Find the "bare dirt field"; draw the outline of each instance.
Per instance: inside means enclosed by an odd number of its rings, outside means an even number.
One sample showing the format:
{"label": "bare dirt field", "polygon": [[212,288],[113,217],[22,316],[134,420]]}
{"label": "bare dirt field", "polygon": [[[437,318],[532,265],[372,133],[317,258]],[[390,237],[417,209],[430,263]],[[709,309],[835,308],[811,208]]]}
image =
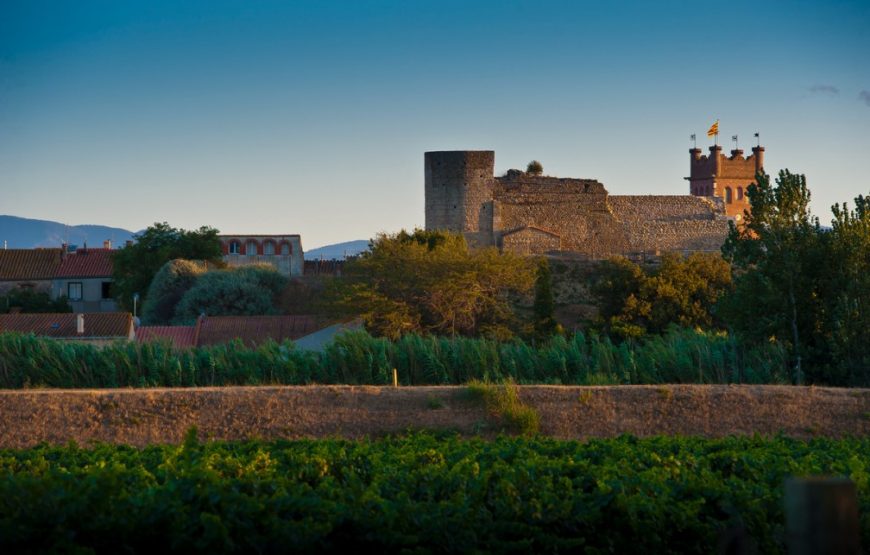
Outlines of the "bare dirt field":
{"label": "bare dirt field", "polygon": [[[43,442],[60,444],[72,441],[85,445],[95,442],[123,443],[139,446],[155,443],[178,443],[190,427],[197,426],[201,437],[217,439],[269,438],[372,437],[412,430],[453,430],[465,435],[493,435],[502,428],[497,415],[487,414],[482,401],[471,396],[465,387],[300,386],[296,387],[236,387],[181,389],[40,390],[0,390],[0,447],[24,448]],[[783,434],[799,438],[855,436],[870,434],[870,389],[770,386],[663,385],[588,387],[558,386],[520,386],[520,398],[540,414],[541,434],[570,440],[626,434],[641,436],[672,434],[714,437],[736,434]]]}

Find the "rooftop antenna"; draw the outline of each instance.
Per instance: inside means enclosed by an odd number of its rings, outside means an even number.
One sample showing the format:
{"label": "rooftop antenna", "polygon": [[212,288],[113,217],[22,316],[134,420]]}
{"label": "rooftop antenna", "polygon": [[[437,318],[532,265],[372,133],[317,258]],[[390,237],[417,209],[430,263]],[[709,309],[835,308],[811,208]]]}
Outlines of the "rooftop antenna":
{"label": "rooftop antenna", "polygon": [[755,132],[754,135],[757,141],[757,147],[760,147],[760,137],[759,132]]}
{"label": "rooftop antenna", "polygon": [[735,150],[739,150],[738,139],[738,135],[734,134],[736,135],[732,135],[732,141],[734,142],[735,146]]}
{"label": "rooftop antenna", "polygon": [[693,149],[697,149],[696,134],[694,134],[694,133],[690,135],[690,139],[693,143]]}

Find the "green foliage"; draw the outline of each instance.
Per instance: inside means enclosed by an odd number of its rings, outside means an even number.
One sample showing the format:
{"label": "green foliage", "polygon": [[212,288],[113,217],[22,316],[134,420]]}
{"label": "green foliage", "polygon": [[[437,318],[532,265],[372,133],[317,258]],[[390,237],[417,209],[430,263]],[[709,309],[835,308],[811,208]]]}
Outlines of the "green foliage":
{"label": "green foliage", "polygon": [[554,310],[555,306],[552,288],[552,278],[548,262],[546,258],[542,258],[538,261],[537,272],[535,282],[535,294],[533,307],[534,317],[534,327],[536,339],[543,340],[547,339],[559,331],[559,326],[554,317]]}
{"label": "green foliage", "polygon": [[149,287],[147,296],[149,301],[142,312],[143,323],[151,325],[168,324],[174,319],[177,306],[186,292],[193,287],[199,276],[205,272],[204,265],[195,261],[176,259],[165,263],[154,277]]}
{"label": "green foliage", "polygon": [[602,262],[598,281],[592,288],[598,300],[600,324],[607,332],[618,338],[638,338],[648,333],[660,334],[673,324],[689,327],[716,328],[722,326],[714,315],[714,307],[722,294],[729,289],[731,282],[730,266],[720,255],[696,252],[686,257],[668,253],[661,257],[660,266],[647,273],[640,266],[623,258],[618,257]]}
{"label": "green foliage", "polygon": [[372,333],[394,339],[409,333],[504,337],[511,337],[516,324],[507,296],[511,293],[527,293],[531,291],[534,275],[531,261],[509,254],[501,254],[494,248],[470,250],[461,234],[416,230],[410,234],[404,231],[394,235],[380,235],[372,241],[369,251],[346,265],[345,279],[335,283],[330,295],[332,309],[349,314],[361,314]]}
{"label": "green foliage", "polygon": [[722,252],[733,261],[735,290],[723,299],[720,312],[742,341],[760,344],[772,341],[782,342],[789,354],[792,382],[825,383],[836,385],[870,385],[870,262],[870,213],[867,200],[859,195],[851,212],[845,204],[832,207],[834,218],[830,231],[823,229],[809,211],[810,194],[804,176],[785,171],[781,171],[774,187],[765,175],[758,175],[758,184],[747,188],[752,211],[747,216],[744,227],[732,229]]}
{"label": "green foliage", "polygon": [[543,168],[542,163],[536,160],[532,160],[527,166],[526,173],[534,175],[543,175]]}
{"label": "green foliage", "polygon": [[299,350],[292,345],[267,342],[252,350],[239,343],[174,351],[167,343],[117,343],[103,348],[11,333],[0,334],[0,388],[47,387],[74,388],[245,385],[274,384],[390,384],[394,367],[402,385],[462,385],[474,380],[500,382],[510,378],[518,383],[571,384],[731,383],[787,383],[785,351],[777,344],[764,344],[745,349],[728,335],[673,328],[664,334],[615,345],[606,337],[578,334],[570,338],[556,336],[550,341],[533,346],[517,340],[508,343],[485,339],[406,335],[396,341],[371,336],[364,332],[343,333],[325,347],[323,354]]}
{"label": "green foliage", "polygon": [[264,315],[277,313],[276,307],[280,296],[287,285],[288,279],[279,273],[270,265],[251,265],[231,269],[210,271],[198,277],[192,287],[186,291],[177,306],[175,321],[181,323],[194,321],[201,313],[210,316],[227,315]]}
{"label": "green foliage", "polygon": [[132,311],[134,293],[140,294],[141,308],[147,303],[147,292],[153,278],[163,265],[174,259],[201,260],[222,267],[221,245],[217,236],[218,230],[205,226],[193,231],[173,228],[164,222],[155,224],[135,236],[135,243],[113,252],[113,290],[116,300],[121,308]]}
{"label": "green foliage", "polygon": [[66,297],[62,296],[56,299],[52,299],[48,293],[32,291],[27,289],[13,289],[4,296],[0,296],[0,313],[9,313],[13,309],[18,309],[22,313],[68,313],[73,311]]}
{"label": "green foliage", "polygon": [[371,441],[319,440],[289,441],[202,442],[191,436],[183,444],[145,447],[98,445],[90,448],[41,446],[30,450],[0,450],[0,552],[232,552],[255,553],[313,552],[596,553],[709,553],[728,529],[743,528],[761,554],[785,551],[783,484],[787,477],[823,474],[848,476],[857,485],[863,544],[870,545],[870,485],[868,479],[869,439],[799,441],[786,438],[736,437],[721,439],[659,437],[640,439],[629,436],[580,442],[543,438],[500,438],[490,441],[422,434]]}
{"label": "green foliage", "polygon": [[499,384],[488,383],[473,379],[467,386],[469,392],[472,396],[482,400],[488,412],[500,420],[508,431],[522,435],[531,436],[538,433],[540,425],[540,416],[533,408],[523,403],[519,398],[519,391],[515,383],[508,379]]}

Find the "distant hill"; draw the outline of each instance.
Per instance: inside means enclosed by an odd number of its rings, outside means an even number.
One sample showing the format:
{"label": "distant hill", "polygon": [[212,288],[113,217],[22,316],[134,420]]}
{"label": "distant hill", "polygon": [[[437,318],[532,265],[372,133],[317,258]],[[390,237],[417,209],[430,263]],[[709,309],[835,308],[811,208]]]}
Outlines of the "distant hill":
{"label": "distant hill", "polygon": [[348,256],[354,256],[368,249],[369,240],[354,240],[320,247],[305,251],[304,256],[306,260],[329,260],[336,259],[341,260]]}
{"label": "distant hill", "polygon": [[123,246],[125,241],[132,239],[134,232],[124,229],[98,225],[82,225],[68,226],[62,223],[51,221],[24,218],[6,215],[0,215],[0,249],[5,244],[7,248],[59,247],[65,242],[74,245],[82,246],[86,241],[89,247],[101,247],[104,240],[111,240],[114,246]]}

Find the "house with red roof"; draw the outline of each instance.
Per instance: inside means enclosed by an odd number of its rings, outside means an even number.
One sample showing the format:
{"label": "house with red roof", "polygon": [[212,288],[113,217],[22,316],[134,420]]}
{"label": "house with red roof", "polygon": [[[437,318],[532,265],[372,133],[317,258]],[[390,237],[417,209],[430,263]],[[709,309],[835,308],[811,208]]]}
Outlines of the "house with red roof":
{"label": "house with red roof", "polygon": [[52,280],[51,293],[53,298],[66,296],[73,311],[82,313],[113,312],[117,310],[117,305],[112,295],[112,278],[113,266],[111,258],[112,250],[106,245],[102,248],[92,248],[84,247],[65,252]]}
{"label": "house with red roof", "polygon": [[250,348],[270,340],[280,343],[286,340],[297,340],[324,328],[324,324],[315,317],[306,315],[266,315],[264,316],[201,316],[193,326],[139,326],[136,331],[136,340],[141,343],[155,341],[167,341],[180,348],[217,345],[239,340]]}
{"label": "house with red roof", "polygon": [[119,340],[126,341],[134,340],[136,335],[132,314],[124,312],[80,314],[68,313],[0,314],[0,333],[14,332],[27,334],[31,333],[38,336],[103,346]]}
{"label": "house with red roof", "polygon": [[21,289],[33,291],[50,293],[52,288],[52,282],[62,261],[63,251],[57,247],[49,249],[0,249],[0,295],[4,295],[15,289]]}

